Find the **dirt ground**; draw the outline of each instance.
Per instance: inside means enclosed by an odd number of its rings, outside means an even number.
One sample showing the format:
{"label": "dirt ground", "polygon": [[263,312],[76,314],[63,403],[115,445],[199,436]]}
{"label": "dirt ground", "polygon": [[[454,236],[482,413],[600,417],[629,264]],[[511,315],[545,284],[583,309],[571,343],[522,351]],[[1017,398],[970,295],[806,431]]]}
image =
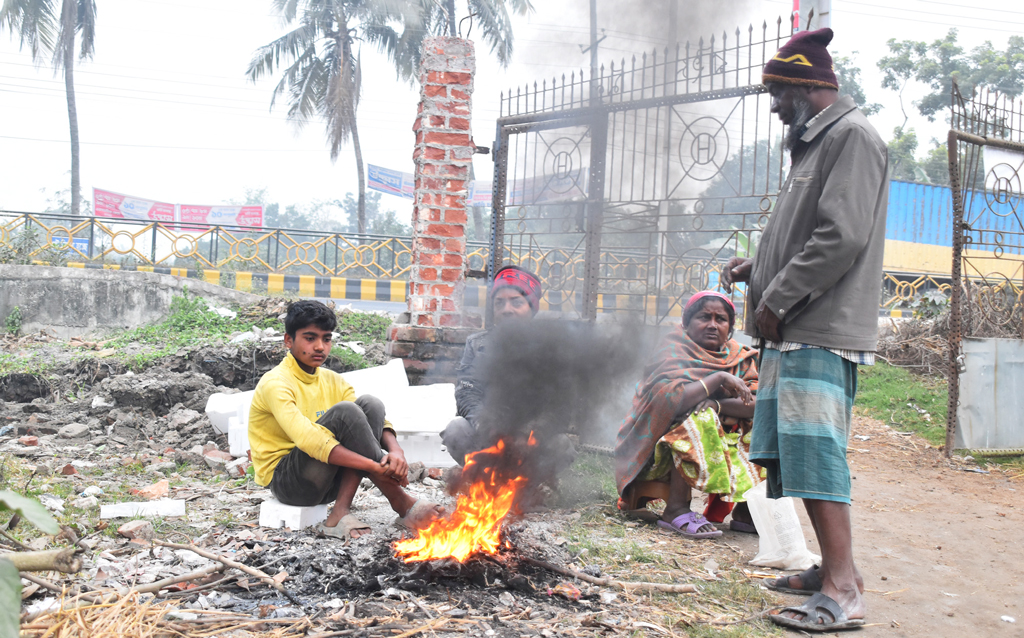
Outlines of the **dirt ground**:
{"label": "dirt ground", "polygon": [[[853,434],[872,437],[866,441],[851,439],[849,459],[854,480],[853,509],[855,556],[866,583],[869,627],[859,634],[867,636],[1024,636],[1024,583],[1020,570],[1024,549],[1024,510],[1019,499],[1024,492],[1024,479],[995,470],[989,474],[972,472],[978,467],[947,462],[940,452],[915,437],[902,436],[878,421],[857,417]],[[805,518],[805,535],[813,539],[813,532]],[[1001,620],[1004,615],[1016,619],[1014,624]]]}

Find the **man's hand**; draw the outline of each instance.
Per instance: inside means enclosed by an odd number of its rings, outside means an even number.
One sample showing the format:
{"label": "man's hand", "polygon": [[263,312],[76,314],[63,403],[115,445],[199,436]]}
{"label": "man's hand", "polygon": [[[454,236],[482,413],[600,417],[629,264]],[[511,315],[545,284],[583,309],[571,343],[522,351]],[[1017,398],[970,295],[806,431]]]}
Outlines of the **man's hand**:
{"label": "man's hand", "polygon": [[408,486],[408,464],[401,449],[389,451],[382,459],[381,463],[385,468],[385,475],[404,486]]}
{"label": "man's hand", "polygon": [[767,339],[774,342],[782,342],[781,321],[767,306],[763,299],[758,306],[755,313],[756,326],[761,335]]}
{"label": "man's hand", "polygon": [[732,293],[732,283],[748,282],[752,271],[753,260],[749,258],[734,257],[730,259],[721,274],[721,282],[724,289],[727,293]]}

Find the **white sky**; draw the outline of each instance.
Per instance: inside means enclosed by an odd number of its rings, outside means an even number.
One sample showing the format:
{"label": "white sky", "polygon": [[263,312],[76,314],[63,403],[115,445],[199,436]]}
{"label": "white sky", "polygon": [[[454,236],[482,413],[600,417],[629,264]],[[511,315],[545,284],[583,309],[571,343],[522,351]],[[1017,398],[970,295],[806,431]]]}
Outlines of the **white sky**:
{"label": "white sky", "polygon": [[[342,197],[357,188],[351,147],[344,148],[336,164],[331,163],[320,123],[313,122],[300,132],[286,122],[284,107],[267,112],[274,79],[251,85],[243,74],[254,50],[283,32],[267,0],[99,0],[95,58],[75,67],[84,196],[91,200],[93,187],[174,203],[219,204],[242,198],[245,187],[267,187],[271,199],[283,205]],[[48,66],[39,67],[4,33],[0,47],[0,209],[38,212],[45,206],[46,193],[69,187],[70,152],[63,80]],[[960,43],[968,49],[987,40],[1004,49],[1009,35],[1024,33],[1024,5],[1011,1],[904,0],[897,8],[879,0],[833,0],[833,53],[856,55],[869,100],[886,106],[873,121],[885,139],[903,119],[894,93],[882,90],[875,61],[888,53],[884,43],[890,38],[932,41],[954,26],[960,29]],[[578,45],[587,41],[586,0],[534,0],[537,11],[529,18],[516,18],[516,54],[510,68],[502,71],[483,43],[477,43],[478,72],[474,97],[473,130],[477,144],[491,146],[500,91],[511,85],[566,72],[590,64]],[[365,162],[411,172],[412,132],[419,90],[397,81],[386,60],[367,46],[362,50],[364,86],[359,122]],[[599,23],[609,31],[602,45],[602,61],[651,49],[659,40],[619,15],[602,14],[599,0]],[[771,21],[792,8],[792,0],[695,0],[715,10],[715,24]],[[924,151],[931,137],[945,138],[945,124],[911,115]],[[664,0],[633,0],[633,6],[651,11],[653,21],[664,11]],[[488,156],[476,156],[477,177],[490,180],[493,164]],[[408,201],[385,196],[386,203],[405,218],[412,212]],[[908,91],[912,99],[924,92],[918,88]]]}

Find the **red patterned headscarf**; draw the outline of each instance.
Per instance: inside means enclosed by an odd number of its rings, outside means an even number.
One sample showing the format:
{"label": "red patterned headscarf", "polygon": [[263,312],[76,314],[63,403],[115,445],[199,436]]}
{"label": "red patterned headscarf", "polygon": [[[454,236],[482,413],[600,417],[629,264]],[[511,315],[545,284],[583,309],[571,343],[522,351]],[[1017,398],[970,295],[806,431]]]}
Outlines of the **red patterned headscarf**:
{"label": "red patterned headscarf", "polygon": [[517,266],[509,265],[503,267],[496,272],[491,292],[492,296],[500,289],[508,286],[516,288],[525,296],[534,314],[538,311],[542,290],[540,280],[533,274]]}

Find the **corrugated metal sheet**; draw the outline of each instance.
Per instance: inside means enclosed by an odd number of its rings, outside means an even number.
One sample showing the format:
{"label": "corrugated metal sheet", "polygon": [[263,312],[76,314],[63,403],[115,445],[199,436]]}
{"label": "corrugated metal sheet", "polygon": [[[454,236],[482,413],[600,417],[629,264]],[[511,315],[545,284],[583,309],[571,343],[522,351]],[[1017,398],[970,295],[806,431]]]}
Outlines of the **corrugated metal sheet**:
{"label": "corrugated metal sheet", "polygon": [[1024,341],[1011,339],[984,339],[968,338],[963,341],[965,371],[960,376],[960,406],[957,414],[959,422],[956,434],[956,446],[960,449],[985,450],[1008,450],[1024,448],[1024,394],[1021,390],[1024,386]]}
{"label": "corrugated metal sheet", "polygon": [[[948,187],[905,182],[893,180],[890,184],[886,239],[948,247],[952,247],[952,194]],[[965,204],[967,211],[965,216],[968,223],[994,232],[1019,233],[1024,212],[1024,202],[1018,199],[1006,202],[990,201],[994,196],[990,193],[979,193],[969,196]],[[1022,254],[1021,246],[1006,247],[1006,253]],[[991,233],[987,233],[987,239],[991,242]]]}

